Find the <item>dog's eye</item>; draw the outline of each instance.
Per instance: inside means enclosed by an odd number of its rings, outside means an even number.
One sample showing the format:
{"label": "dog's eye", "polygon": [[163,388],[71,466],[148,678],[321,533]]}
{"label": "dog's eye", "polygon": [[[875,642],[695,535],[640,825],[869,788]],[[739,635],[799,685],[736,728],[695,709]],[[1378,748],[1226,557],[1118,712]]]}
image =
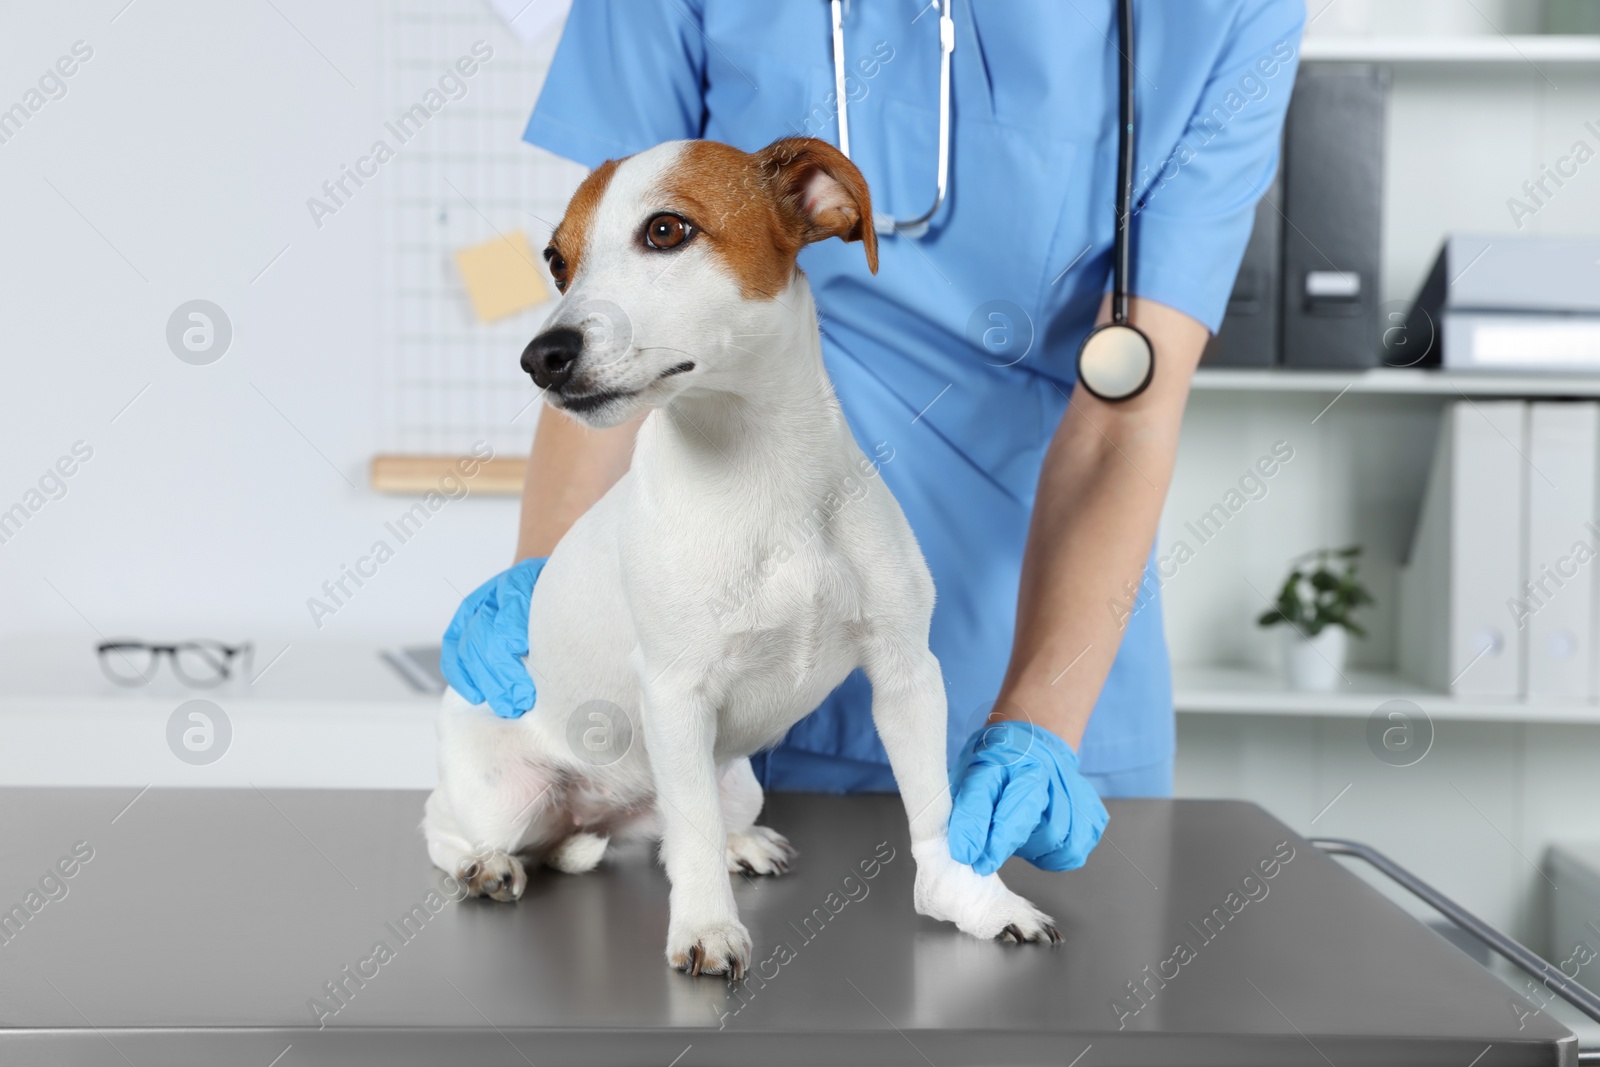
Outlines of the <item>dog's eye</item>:
{"label": "dog's eye", "polygon": [[683,244],[692,234],[691,226],[683,219],[673,214],[661,214],[652,218],[647,225],[645,232],[646,243],[652,248],[660,250],[673,249]]}
{"label": "dog's eye", "polygon": [[543,254],[553,278],[559,290],[564,292],[568,281],[567,275],[568,269],[566,262],[559,252],[553,246],[546,248]]}

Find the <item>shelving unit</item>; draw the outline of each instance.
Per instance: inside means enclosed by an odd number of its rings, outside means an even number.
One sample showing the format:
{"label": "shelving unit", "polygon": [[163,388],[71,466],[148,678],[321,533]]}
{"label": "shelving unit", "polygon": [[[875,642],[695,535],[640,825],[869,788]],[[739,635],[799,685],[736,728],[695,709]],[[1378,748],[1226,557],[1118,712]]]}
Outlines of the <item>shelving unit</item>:
{"label": "shelving unit", "polygon": [[1479,36],[1420,38],[1381,37],[1306,37],[1302,50],[1302,61],[1337,61],[1397,64],[1486,63],[1600,63],[1600,37],[1585,35],[1527,35],[1513,36],[1486,34]]}
{"label": "shelving unit", "polygon": [[[1462,373],[1434,368],[1323,370],[1206,367],[1196,374],[1158,545],[1163,621],[1174,662],[1174,697],[1179,716],[1178,792],[1187,796],[1245,797],[1287,817],[1300,831],[1361,839],[1399,858],[1500,927],[1545,948],[1550,885],[1540,866],[1553,843],[1600,839],[1594,784],[1600,760],[1600,704],[1458,699],[1398,676],[1399,568],[1408,555],[1443,410],[1465,398],[1600,398],[1600,374]],[[1517,233],[1600,235],[1600,193],[1591,162],[1530,220],[1511,218],[1506,201],[1583,139],[1593,148],[1600,114],[1600,37],[1499,37],[1487,25],[1501,13],[1483,0],[1459,0],[1456,26],[1485,28],[1482,37],[1318,37],[1341,17],[1338,6],[1302,44],[1304,62],[1378,63],[1392,68],[1379,299],[1385,307],[1409,307],[1448,232]],[[1314,546],[1363,544],[1361,571],[1378,602],[1361,617],[1370,637],[1354,645],[1347,684],[1327,694],[1291,691],[1278,670],[1283,633],[1255,626],[1293,556]],[[1435,742],[1415,765],[1399,767],[1380,757],[1368,734],[1374,713],[1390,700],[1408,700],[1435,728]],[[1233,515],[1196,532],[1222,503]],[[1372,5],[1374,25],[1382,14],[1406,5]]]}
{"label": "shelving unit", "polygon": [[[1181,538],[1194,553],[1163,591],[1169,643],[1177,662],[1175,681],[1177,710],[1212,720],[1205,729],[1226,730],[1221,715],[1365,718],[1387,699],[1408,699],[1433,719],[1493,723],[1600,724],[1600,705],[1458,699],[1414,685],[1383,665],[1398,641],[1398,567],[1406,556],[1442,408],[1455,399],[1600,399],[1600,374],[1462,372],[1431,368],[1326,369],[1205,367],[1198,370],[1161,540],[1168,551]],[[1427,37],[1310,35],[1302,44],[1302,62],[1371,63],[1394,67],[1386,161],[1384,300],[1406,302],[1413,296],[1445,232],[1511,232],[1504,203],[1539,166],[1570,150],[1574,137],[1593,142],[1588,126],[1600,93],[1600,35],[1501,35],[1487,28],[1481,35]],[[1378,597],[1363,658],[1376,666],[1348,672],[1350,684],[1326,695],[1290,691],[1276,672],[1276,637],[1255,630],[1253,620],[1288,556],[1317,544],[1366,545],[1363,573]],[[1197,536],[1193,526],[1276,441],[1291,446],[1295,458],[1215,536]],[[1536,220],[1539,232],[1595,233],[1595,187],[1570,183]]]}
{"label": "shelving unit", "polygon": [[1534,374],[1504,374],[1405,368],[1377,368],[1353,371],[1226,368],[1200,368],[1195,375],[1193,389],[1207,391],[1321,393],[1357,393],[1457,397],[1600,397],[1600,375]]}
{"label": "shelving unit", "polygon": [[1600,704],[1541,701],[1494,701],[1452,697],[1414,685],[1390,672],[1346,670],[1350,684],[1328,693],[1312,693],[1290,690],[1274,672],[1240,667],[1178,667],[1174,669],[1175,705],[1179,713],[1267,715],[1304,715],[1366,719],[1387,700],[1407,699],[1433,720],[1576,724],[1600,724]]}

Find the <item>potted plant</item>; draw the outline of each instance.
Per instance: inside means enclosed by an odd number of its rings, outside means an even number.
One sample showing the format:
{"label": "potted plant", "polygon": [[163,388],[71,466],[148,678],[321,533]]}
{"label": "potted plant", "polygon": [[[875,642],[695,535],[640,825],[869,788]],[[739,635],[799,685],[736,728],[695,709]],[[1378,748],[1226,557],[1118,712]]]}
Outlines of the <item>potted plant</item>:
{"label": "potted plant", "polygon": [[1296,558],[1280,590],[1275,607],[1259,616],[1258,625],[1265,627],[1286,623],[1284,662],[1288,685],[1297,691],[1333,691],[1342,674],[1347,656],[1349,633],[1365,638],[1366,631],[1350,617],[1355,610],[1375,601],[1355,575],[1361,546],[1351,546],[1339,549],[1319,549]]}

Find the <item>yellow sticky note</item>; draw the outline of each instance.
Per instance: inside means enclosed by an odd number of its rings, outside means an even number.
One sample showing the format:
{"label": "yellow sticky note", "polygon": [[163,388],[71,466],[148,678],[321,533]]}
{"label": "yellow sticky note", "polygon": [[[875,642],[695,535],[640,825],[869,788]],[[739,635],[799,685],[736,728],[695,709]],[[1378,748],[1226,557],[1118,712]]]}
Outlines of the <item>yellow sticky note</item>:
{"label": "yellow sticky note", "polygon": [[490,322],[529,308],[548,299],[549,293],[542,275],[536,266],[533,253],[525,234],[520,229],[488,242],[458,250],[455,259],[478,321]]}

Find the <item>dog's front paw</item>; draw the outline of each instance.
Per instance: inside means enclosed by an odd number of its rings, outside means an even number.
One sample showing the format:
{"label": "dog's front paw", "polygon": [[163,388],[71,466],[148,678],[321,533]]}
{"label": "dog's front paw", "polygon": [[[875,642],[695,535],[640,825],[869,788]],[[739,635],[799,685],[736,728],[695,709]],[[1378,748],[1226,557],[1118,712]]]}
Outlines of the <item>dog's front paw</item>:
{"label": "dog's front paw", "polygon": [[521,861],[514,856],[502,851],[491,851],[464,859],[456,873],[457,880],[466,885],[471,896],[487,896],[497,901],[511,902],[520,898],[526,886],[526,873]]}
{"label": "dog's front paw", "polygon": [[791,861],[798,853],[783,835],[767,827],[752,826],[744,832],[729,833],[726,854],[729,873],[744,873],[750,875],[775,875],[787,872]]}
{"label": "dog's front paw", "polygon": [[675,969],[694,975],[727,975],[730,981],[736,981],[743,977],[751,954],[751,943],[747,929],[737,918],[695,926],[687,925],[681,929],[675,923],[669,931],[667,959]]}
{"label": "dog's front paw", "polygon": [[971,867],[957,862],[949,855],[947,841],[941,840],[912,848],[917,861],[913,906],[920,913],[939,920],[952,922],[966,933],[985,939],[998,938],[1014,942],[1038,942],[1059,943],[1062,939],[1051,918],[1005,886],[997,874],[979,875]]}

